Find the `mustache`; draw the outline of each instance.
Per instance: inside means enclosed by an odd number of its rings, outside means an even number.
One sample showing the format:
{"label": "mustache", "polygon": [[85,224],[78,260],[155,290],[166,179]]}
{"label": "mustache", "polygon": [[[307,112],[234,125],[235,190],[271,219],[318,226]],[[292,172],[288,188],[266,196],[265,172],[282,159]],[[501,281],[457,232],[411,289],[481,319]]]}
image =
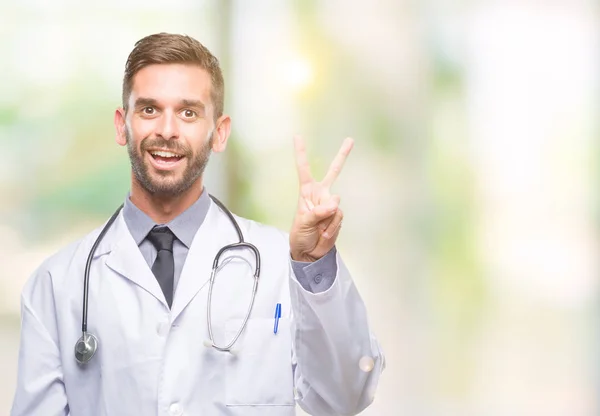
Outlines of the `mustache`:
{"label": "mustache", "polygon": [[140,148],[143,152],[151,148],[159,148],[168,150],[173,152],[179,154],[186,156],[191,156],[192,152],[190,147],[176,140],[167,140],[159,137],[149,138],[149,137],[142,140],[140,144]]}

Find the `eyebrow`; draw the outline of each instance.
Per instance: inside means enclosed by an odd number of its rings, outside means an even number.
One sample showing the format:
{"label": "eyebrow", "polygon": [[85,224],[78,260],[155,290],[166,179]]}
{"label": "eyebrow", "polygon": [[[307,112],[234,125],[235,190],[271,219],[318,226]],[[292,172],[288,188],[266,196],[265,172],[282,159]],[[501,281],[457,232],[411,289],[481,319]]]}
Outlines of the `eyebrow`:
{"label": "eyebrow", "polygon": [[136,108],[148,106],[155,106],[157,105],[157,101],[155,99],[140,97],[141,98],[137,98],[134,104],[135,109]]}
{"label": "eyebrow", "polygon": [[204,111],[205,107],[204,103],[198,100],[194,100],[184,99],[180,101],[183,106],[197,108]]}
{"label": "eyebrow", "polygon": [[[205,106],[203,102],[199,100],[183,99],[180,102],[180,106],[191,107],[201,110],[199,111],[205,111]],[[137,108],[148,106],[158,106],[158,101],[152,98],[140,97],[136,99],[134,107]]]}

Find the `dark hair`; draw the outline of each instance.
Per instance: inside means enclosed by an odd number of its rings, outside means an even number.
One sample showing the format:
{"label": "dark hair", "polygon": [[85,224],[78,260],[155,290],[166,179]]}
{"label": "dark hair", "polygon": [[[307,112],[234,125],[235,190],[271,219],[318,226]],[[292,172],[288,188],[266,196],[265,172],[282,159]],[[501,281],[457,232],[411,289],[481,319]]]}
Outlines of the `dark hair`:
{"label": "dark hair", "polygon": [[211,96],[214,106],[215,120],[223,114],[224,100],[224,81],[218,59],[202,44],[189,36],[164,33],[160,33],[147,36],[137,41],[126,62],[122,91],[123,108],[127,111],[127,105],[133,84],[133,79],[136,73],[147,66],[155,64],[188,64],[197,65],[208,72],[212,81]]}

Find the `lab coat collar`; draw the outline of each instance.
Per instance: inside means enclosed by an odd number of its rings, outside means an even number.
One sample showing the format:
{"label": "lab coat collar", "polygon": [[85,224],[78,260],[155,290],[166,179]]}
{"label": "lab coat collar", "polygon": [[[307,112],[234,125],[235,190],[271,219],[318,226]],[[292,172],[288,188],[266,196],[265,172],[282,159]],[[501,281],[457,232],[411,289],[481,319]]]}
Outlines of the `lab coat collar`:
{"label": "lab coat collar", "polygon": [[144,258],[130,233],[124,219],[122,211],[119,216],[105,237],[106,245],[98,247],[97,255],[108,254],[105,264],[115,272],[124,277],[148,292],[158,300],[168,309],[168,305],[158,282]]}
{"label": "lab coat collar", "polygon": [[[220,248],[237,241],[237,234],[227,218],[214,203],[211,201],[205,218],[191,243],[190,249],[183,268],[173,301],[171,312],[171,322],[175,320],[200,291],[208,284],[214,259]],[[122,210],[96,250],[94,258],[107,255],[106,265],[115,272],[131,281],[151,294],[168,309],[164,295],[155,277],[143,257],[125,222]]]}

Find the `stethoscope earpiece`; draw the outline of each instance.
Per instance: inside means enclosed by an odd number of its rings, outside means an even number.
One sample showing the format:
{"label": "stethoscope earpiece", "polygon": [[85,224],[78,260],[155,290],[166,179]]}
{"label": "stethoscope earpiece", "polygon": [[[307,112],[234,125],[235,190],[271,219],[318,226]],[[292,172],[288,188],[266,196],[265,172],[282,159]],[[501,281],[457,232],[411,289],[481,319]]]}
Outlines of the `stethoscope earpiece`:
{"label": "stethoscope earpiece", "polygon": [[74,352],[75,350],[75,358],[79,364],[87,364],[92,358],[95,354],[98,348],[98,341],[96,337],[92,334],[84,333],[79,339],[75,345]]}

